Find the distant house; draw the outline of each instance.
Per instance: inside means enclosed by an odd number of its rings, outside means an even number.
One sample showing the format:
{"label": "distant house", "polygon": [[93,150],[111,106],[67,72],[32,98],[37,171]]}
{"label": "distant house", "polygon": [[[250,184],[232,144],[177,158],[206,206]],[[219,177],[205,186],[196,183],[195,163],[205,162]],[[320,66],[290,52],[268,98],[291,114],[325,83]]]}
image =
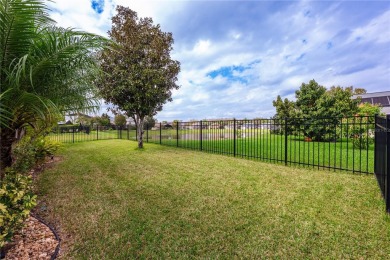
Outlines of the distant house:
{"label": "distant house", "polygon": [[241,127],[241,129],[245,130],[246,129],[263,129],[262,125],[263,126],[261,123],[256,122],[254,123],[244,123]]}
{"label": "distant house", "polygon": [[361,98],[361,102],[363,103],[378,104],[382,107],[382,112],[388,115],[390,115],[390,91],[386,91],[382,92],[368,93],[355,95],[351,98],[356,99],[359,97]]}
{"label": "distant house", "polygon": [[80,118],[88,119],[92,118],[91,116],[81,113],[69,113],[71,114],[66,114],[64,119],[66,120],[58,122],[59,125],[68,124],[74,124],[79,121]]}
{"label": "distant house", "polygon": [[212,124],[208,125],[208,129],[221,129],[221,125],[218,123],[210,123]]}

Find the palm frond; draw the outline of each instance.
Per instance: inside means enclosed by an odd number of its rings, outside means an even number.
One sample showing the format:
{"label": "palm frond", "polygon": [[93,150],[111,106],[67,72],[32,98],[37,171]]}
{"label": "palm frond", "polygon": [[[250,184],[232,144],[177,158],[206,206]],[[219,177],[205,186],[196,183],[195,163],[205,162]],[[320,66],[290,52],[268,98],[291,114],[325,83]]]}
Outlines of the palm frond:
{"label": "palm frond", "polygon": [[43,1],[37,0],[0,0],[0,88],[2,89],[6,87],[5,83],[4,70],[6,68],[16,59],[18,59],[28,53],[32,41],[36,38],[37,32],[37,28],[44,27],[54,23],[49,17],[46,6]]}

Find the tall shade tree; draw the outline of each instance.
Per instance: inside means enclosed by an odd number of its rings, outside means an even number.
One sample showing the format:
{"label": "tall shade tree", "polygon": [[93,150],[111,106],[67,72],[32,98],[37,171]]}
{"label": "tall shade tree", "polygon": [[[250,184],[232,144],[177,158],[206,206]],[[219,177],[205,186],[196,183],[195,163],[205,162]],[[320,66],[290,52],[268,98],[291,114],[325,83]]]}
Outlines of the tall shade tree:
{"label": "tall shade tree", "polygon": [[54,21],[49,18],[44,0],[0,0],[0,137],[1,149],[0,168],[1,172],[12,163],[11,150],[13,145],[17,140],[17,133],[27,126],[35,127],[43,122],[54,122],[58,117],[58,113],[66,111],[79,111],[94,107],[99,99],[94,98],[95,87],[93,83],[94,75],[99,70],[91,51],[100,49],[107,40],[95,35],[78,31],[56,27]]}
{"label": "tall shade tree", "polygon": [[112,19],[112,28],[109,35],[115,44],[111,44],[110,48],[104,49],[100,54],[101,67],[104,72],[100,80],[97,84],[102,96],[107,102],[113,104],[117,110],[125,111],[126,115],[133,118],[137,128],[138,147],[143,149],[143,128],[145,117],[155,115],[167,101],[171,101],[172,90],[180,88],[176,83],[178,74],[180,70],[180,62],[171,59],[170,54],[174,40],[171,33],[162,32],[159,25],[153,25],[153,20],[150,18],[138,18],[137,13],[128,8],[121,6],[117,6],[117,13]]}

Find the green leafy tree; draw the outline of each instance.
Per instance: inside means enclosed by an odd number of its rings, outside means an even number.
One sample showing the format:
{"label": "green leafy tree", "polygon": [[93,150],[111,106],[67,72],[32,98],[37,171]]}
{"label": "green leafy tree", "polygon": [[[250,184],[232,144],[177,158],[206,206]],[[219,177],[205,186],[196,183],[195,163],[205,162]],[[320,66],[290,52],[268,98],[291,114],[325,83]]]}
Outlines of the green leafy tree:
{"label": "green leafy tree", "polygon": [[[328,138],[335,139],[334,130],[336,125],[339,124],[343,117],[354,116],[358,110],[358,106],[359,100],[351,98],[355,93],[365,93],[364,89],[349,87],[345,88],[338,86],[333,86],[328,90],[324,87],[318,84],[315,80],[311,80],[308,84],[302,83],[300,89],[296,91],[296,102],[289,101],[288,99],[282,100],[279,95],[273,104],[277,112],[274,118],[278,119],[296,117],[288,122],[288,134],[294,131],[302,131],[304,135],[314,140],[321,141]],[[278,131],[283,132],[283,126]]]}
{"label": "green leafy tree", "polygon": [[352,99],[354,92],[353,87],[343,88],[339,86],[332,86],[328,91],[323,94],[316,104],[317,114],[323,117],[349,117],[355,115],[358,110],[358,104],[361,102],[357,99]]}
{"label": "green leafy tree", "polygon": [[287,129],[287,134],[292,134],[294,127],[295,120],[291,119],[296,117],[296,112],[297,114],[295,102],[291,101],[286,98],[283,101],[280,95],[278,95],[276,100],[273,101],[273,105],[276,109],[276,115],[272,118],[274,118],[276,124],[282,126],[272,131],[276,133],[284,134],[285,128],[285,127],[281,125],[283,124],[286,118],[290,118],[290,120],[288,120]]}
{"label": "green leafy tree", "polygon": [[126,117],[124,115],[120,114],[116,114],[114,120],[116,126],[123,127],[126,125]]}
{"label": "green leafy tree", "polygon": [[146,116],[144,120],[144,129],[150,130],[151,128],[155,126],[157,120],[154,117],[150,116]]}
{"label": "green leafy tree", "polygon": [[368,92],[364,89],[362,88],[355,88],[353,92],[354,95],[364,94]]}
{"label": "green leafy tree", "polygon": [[288,117],[290,118],[295,117],[295,102],[291,101],[286,98],[283,101],[280,95],[278,95],[276,100],[273,101],[273,105],[276,109],[276,117],[281,119],[284,118]]}
{"label": "green leafy tree", "polygon": [[100,53],[101,64],[104,74],[97,83],[101,94],[104,99],[115,106],[121,111],[125,111],[126,115],[133,118],[137,128],[138,147],[143,148],[143,132],[144,121],[146,116],[154,116],[157,112],[162,110],[163,104],[171,100],[172,90],[180,88],[176,83],[178,74],[180,70],[180,66],[179,62],[171,59],[170,54],[172,50],[173,38],[171,33],[162,32],[159,25],[153,25],[153,20],[150,18],[138,18],[137,13],[128,8],[121,6],[117,6],[117,13],[112,19],[112,27],[109,32],[109,36],[115,43]]}
{"label": "green leafy tree", "polygon": [[364,116],[372,116],[379,115],[383,116],[385,114],[380,110],[382,109],[380,105],[378,104],[373,104],[369,103],[365,102],[367,103],[359,104],[357,114],[355,115]]}
{"label": "green leafy tree", "polygon": [[110,121],[110,117],[107,115],[109,114],[103,113],[99,119],[99,121],[98,121],[101,126],[106,126],[106,127],[110,126],[111,122]]}
{"label": "green leafy tree", "polygon": [[302,83],[300,89],[295,92],[296,96],[296,105],[298,108],[298,115],[306,119],[307,118],[319,117],[322,116],[318,111],[317,103],[320,99],[326,92],[326,88],[320,85],[314,80],[310,80],[308,84]]}
{"label": "green leafy tree", "polygon": [[98,100],[93,98],[94,94],[93,75],[98,68],[91,52],[102,46],[104,38],[88,33],[56,27],[54,21],[49,18],[44,0],[0,0],[0,140],[1,144],[0,157],[0,171],[4,172],[4,168],[12,164],[11,148],[24,128],[28,125],[34,127],[42,122],[51,122],[55,124],[55,119],[60,112],[69,111],[78,111],[94,107]]}

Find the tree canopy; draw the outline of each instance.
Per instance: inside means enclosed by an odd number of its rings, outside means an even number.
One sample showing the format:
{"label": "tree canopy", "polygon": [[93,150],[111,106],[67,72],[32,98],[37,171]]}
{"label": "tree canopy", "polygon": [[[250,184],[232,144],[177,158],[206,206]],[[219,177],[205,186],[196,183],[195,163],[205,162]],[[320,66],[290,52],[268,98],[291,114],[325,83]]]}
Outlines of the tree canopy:
{"label": "tree canopy", "polygon": [[116,114],[114,118],[115,125],[118,126],[122,127],[126,125],[126,117],[124,115],[120,114]]}
{"label": "tree canopy", "polygon": [[133,118],[137,126],[139,148],[143,147],[143,122],[146,116],[154,116],[157,112],[162,110],[162,106],[168,101],[172,101],[172,90],[180,88],[176,83],[178,74],[180,70],[180,66],[179,62],[171,59],[170,54],[174,40],[171,33],[161,31],[160,26],[153,24],[152,18],[138,18],[137,13],[128,8],[121,6],[117,6],[117,13],[112,19],[112,27],[108,34],[114,43],[110,44],[110,48],[104,49],[99,55],[101,66],[104,73],[101,78],[97,83],[102,97],[109,103],[113,104],[115,108],[126,113],[126,115]]}
{"label": "tree canopy", "polygon": [[146,116],[144,120],[143,128],[149,130],[153,127],[154,127],[157,121],[154,117],[150,116]]}
{"label": "tree canopy", "polygon": [[320,85],[313,79],[308,82],[310,83],[302,83],[301,87],[295,92],[296,100],[295,102],[287,99],[283,100],[279,95],[273,102],[276,112],[275,118],[280,119],[287,117],[295,117],[298,119],[292,120],[295,122],[289,123],[289,133],[293,132],[293,124],[299,124],[300,120],[307,123],[303,125],[303,131],[306,136],[318,140],[323,140],[325,135],[329,132],[330,126],[338,123],[342,117],[354,116],[358,110],[358,105],[360,101],[357,99],[352,99],[353,94],[358,94],[365,93],[365,89],[349,87],[344,88],[339,86],[333,86],[328,90],[324,87]]}

